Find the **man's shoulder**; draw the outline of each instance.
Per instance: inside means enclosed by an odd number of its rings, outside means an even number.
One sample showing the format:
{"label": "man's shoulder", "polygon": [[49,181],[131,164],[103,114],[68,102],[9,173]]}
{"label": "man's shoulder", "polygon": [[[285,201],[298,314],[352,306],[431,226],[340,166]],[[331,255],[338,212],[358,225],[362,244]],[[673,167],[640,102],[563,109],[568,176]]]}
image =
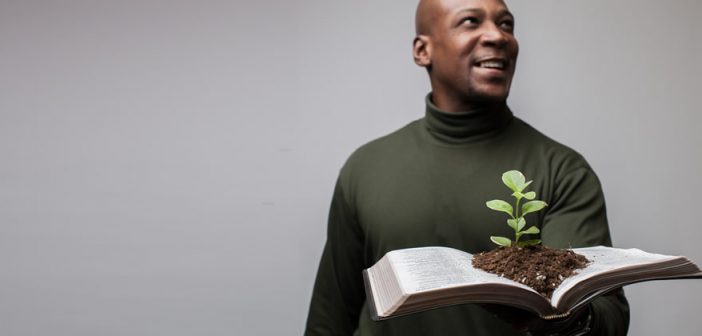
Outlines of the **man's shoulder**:
{"label": "man's shoulder", "polygon": [[413,121],[402,127],[388,134],[367,142],[358,148],[352,153],[347,161],[347,165],[363,163],[369,160],[374,161],[380,158],[406,150],[412,147],[413,144],[416,144],[420,120]]}
{"label": "man's shoulder", "polygon": [[563,169],[568,170],[582,168],[591,169],[583,155],[573,148],[554,139],[540,131],[521,119],[515,117],[515,130],[520,141],[526,144],[529,148],[530,152],[538,158],[559,166]]}

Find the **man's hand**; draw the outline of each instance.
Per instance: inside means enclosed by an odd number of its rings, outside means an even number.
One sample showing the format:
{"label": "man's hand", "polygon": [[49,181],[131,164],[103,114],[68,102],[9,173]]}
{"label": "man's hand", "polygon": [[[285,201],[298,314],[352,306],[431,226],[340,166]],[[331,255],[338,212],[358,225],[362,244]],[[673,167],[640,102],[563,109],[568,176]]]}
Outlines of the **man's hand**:
{"label": "man's hand", "polygon": [[535,336],[550,336],[555,335],[574,336],[587,335],[590,327],[591,313],[591,309],[589,305],[576,311],[572,312],[566,317],[549,320],[544,319],[527,311],[503,305],[493,304],[480,304],[481,307],[502,320],[511,324],[516,331],[529,332]]}

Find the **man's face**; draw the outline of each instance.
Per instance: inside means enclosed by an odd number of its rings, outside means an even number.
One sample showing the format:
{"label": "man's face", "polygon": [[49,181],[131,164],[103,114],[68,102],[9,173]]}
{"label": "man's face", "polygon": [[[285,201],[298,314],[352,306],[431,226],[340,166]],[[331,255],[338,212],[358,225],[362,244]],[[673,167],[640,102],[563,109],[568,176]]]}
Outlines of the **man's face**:
{"label": "man's face", "polygon": [[518,52],[518,44],[514,36],[514,18],[502,1],[498,0],[436,0],[435,15],[429,28],[429,35],[431,42],[431,54],[430,75],[435,93],[441,93],[455,101],[484,102],[503,102],[507,98],[515,69]]}

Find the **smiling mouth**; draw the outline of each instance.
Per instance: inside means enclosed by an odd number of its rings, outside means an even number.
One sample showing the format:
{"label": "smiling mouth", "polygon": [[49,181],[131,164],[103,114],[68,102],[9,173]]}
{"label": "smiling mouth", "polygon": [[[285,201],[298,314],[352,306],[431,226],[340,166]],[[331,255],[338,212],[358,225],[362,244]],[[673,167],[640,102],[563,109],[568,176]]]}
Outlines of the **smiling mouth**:
{"label": "smiling mouth", "polygon": [[492,60],[486,60],[477,62],[477,66],[481,68],[492,69],[503,70],[507,67],[507,62],[502,60],[490,59]]}

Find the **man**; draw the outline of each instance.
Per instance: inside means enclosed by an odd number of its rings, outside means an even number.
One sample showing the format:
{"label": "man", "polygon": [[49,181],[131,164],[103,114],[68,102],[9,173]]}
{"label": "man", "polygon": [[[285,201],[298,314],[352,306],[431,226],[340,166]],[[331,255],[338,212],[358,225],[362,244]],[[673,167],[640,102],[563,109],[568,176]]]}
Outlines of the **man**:
{"label": "man", "polygon": [[559,321],[544,321],[525,312],[504,307],[466,304],[453,306],[377,322],[370,321],[361,271],[372,265],[388,251],[403,248],[434,245],[454,247],[473,253],[493,249],[489,235],[509,235],[509,230],[502,217],[485,208],[485,201],[505,196],[500,177],[505,170],[518,169],[535,182],[530,187],[550,205],[546,211],[527,215],[527,221],[540,227],[543,244],[554,247],[573,247],[611,244],[601,187],[593,171],[579,154],[545,136],[514,116],[506,104],[518,54],[518,45],[513,33],[515,20],[502,0],[421,0],[417,10],[416,23],[417,35],[412,46],[415,62],[428,70],[432,91],[427,97],[425,117],[358,149],[348,160],[340,172],[330,210],[327,240],[320,264],[307,323],[306,335],[525,335],[527,331],[534,335],[625,335],[628,327],[628,305],[621,292],[595,299],[587,308]]}

